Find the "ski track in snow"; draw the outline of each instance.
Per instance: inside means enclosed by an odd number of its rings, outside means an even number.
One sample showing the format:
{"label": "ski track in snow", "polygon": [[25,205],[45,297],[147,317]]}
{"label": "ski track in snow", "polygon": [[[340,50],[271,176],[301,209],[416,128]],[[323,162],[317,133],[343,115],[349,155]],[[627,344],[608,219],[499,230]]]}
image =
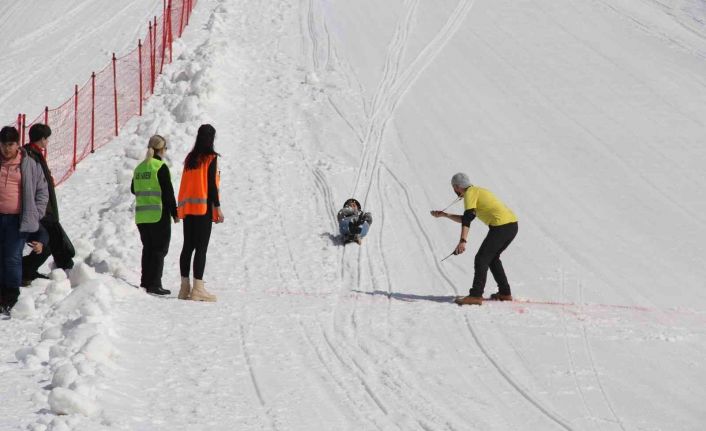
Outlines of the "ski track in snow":
{"label": "ski track in snow", "polygon": [[[519,384],[516,380],[500,363],[490,352],[485,344],[483,343],[471,324],[468,315],[464,315],[466,326],[472,337],[475,343],[487,359],[499,373],[517,392],[551,420],[563,428],[568,430],[572,429],[564,419],[543,405],[541,401],[530,393]],[[453,289],[455,294],[459,293],[458,289],[437,261],[436,268],[438,272],[449,284]],[[410,211],[414,207],[411,201],[410,196],[405,187],[394,175],[390,169],[386,167],[389,174],[395,178],[405,194]],[[417,225],[427,239],[427,243],[431,249],[431,242],[429,236],[425,233],[424,228],[420,221],[416,219]],[[413,211],[409,213],[415,214]]]}
{"label": "ski track in snow", "polygon": [[[463,21],[472,7],[474,2],[460,2],[445,25],[437,35],[420,53],[412,62],[410,68],[402,75],[401,84],[397,82],[408,36],[418,2],[410,2],[406,7],[406,13],[399,21],[389,47],[382,78],[370,104],[372,111],[368,128],[363,144],[363,150],[353,195],[359,190],[360,181],[365,178],[367,184],[363,206],[368,209],[368,196],[374,181],[373,174],[377,170],[377,177],[379,182],[378,162],[387,123],[393,115],[395,106],[417,77],[441,50],[454,32]],[[468,327],[480,349],[501,374],[518,392],[552,420],[566,429],[571,429],[564,420],[549,411],[536,399],[519,386],[488,352],[468,323]],[[312,40],[314,67],[318,69],[316,32],[313,28],[313,7],[310,1],[308,19],[309,35]],[[407,197],[410,215],[416,213],[409,199],[409,195],[403,183],[397,180]],[[357,288],[361,291],[362,265],[358,258]],[[455,286],[437,263],[437,269],[458,294]],[[355,327],[355,305],[350,316],[352,326]],[[417,224],[424,233],[423,227],[417,218]],[[428,235],[424,234],[430,247],[431,242]],[[378,120],[379,115],[384,115],[383,120]],[[422,66],[413,67],[420,62]],[[337,114],[341,115],[340,111],[336,109]],[[395,90],[396,94],[389,95]],[[370,141],[374,139],[374,146]],[[388,167],[388,172],[393,175]],[[340,269],[344,270],[345,264]],[[385,261],[383,256],[383,266]]]}

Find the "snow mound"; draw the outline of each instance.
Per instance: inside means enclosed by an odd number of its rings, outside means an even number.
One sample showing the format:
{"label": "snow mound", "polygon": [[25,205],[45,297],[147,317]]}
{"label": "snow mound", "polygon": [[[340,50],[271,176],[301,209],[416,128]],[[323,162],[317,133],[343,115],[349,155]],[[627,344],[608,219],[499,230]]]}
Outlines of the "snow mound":
{"label": "snow mound", "polygon": [[101,384],[110,374],[111,360],[117,351],[114,344],[114,327],[112,316],[115,300],[126,295],[127,288],[114,279],[97,274],[93,268],[84,263],[78,263],[68,277],[63,270],[53,270],[48,282],[35,284],[30,288],[23,290],[18,304],[13,311],[13,317],[22,317],[26,319],[37,319],[44,327],[36,343],[17,350],[15,356],[22,366],[47,376],[50,385],[40,390],[34,399],[48,404],[48,412],[31,429],[73,429],[73,420],[68,420],[64,417],[92,417],[101,413],[100,390]]}

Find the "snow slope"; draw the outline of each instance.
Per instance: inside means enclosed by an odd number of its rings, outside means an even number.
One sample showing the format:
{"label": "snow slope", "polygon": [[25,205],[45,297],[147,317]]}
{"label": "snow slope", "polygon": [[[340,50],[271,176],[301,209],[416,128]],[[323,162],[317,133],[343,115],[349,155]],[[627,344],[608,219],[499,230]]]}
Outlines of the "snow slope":
{"label": "snow slope", "polygon": [[0,26],[3,30],[3,55],[0,61],[0,121],[4,124],[15,119],[18,113],[24,113],[33,120],[46,106],[55,108],[72,96],[74,84],[83,85],[90,77],[92,71],[99,71],[109,64],[113,52],[120,56],[136,48],[138,38],[144,38],[149,20],[162,14],[162,0],[133,0],[123,1],[97,0],[64,0],[60,2],[45,0],[24,0],[20,1],[7,1],[0,3]]}
{"label": "snow slope", "polygon": [[[0,323],[3,385],[0,390],[0,429],[271,429],[570,430],[701,429],[704,423],[706,297],[704,293],[704,186],[706,90],[705,5],[700,0],[666,4],[641,0],[565,2],[396,1],[378,2],[200,0],[192,22],[142,117],[132,121],[115,141],[85,161],[59,191],[64,222],[85,262],[68,291],[60,278],[24,290],[19,314]],[[169,159],[175,184],[199,123],[216,126],[226,224],[214,227],[206,273],[207,287],[220,297],[215,305],[150,297],[128,285],[139,280],[139,239],[132,221],[131,172],[142,156],[147,138],[156,131],[169,139]],[[520,217],[520,234],[503,258],[518,302],[459,308],[449,302],[469,288],[473,273],[473,255],[487,229],[475,221],[466,254],[440,262],[455,246],[460,227],[427,213],[453,201],[448,179],[459,169],[498,194]],[[335,211],[352,194],[376,217],[363,247],[336,242]],[[181,231],[176,225],[164,281],[177,289]]]}

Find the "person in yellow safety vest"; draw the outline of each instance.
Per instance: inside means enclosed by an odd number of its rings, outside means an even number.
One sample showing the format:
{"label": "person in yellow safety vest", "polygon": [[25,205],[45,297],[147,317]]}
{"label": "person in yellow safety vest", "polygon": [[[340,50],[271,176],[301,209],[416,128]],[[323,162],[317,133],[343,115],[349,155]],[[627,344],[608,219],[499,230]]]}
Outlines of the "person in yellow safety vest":
{"label": "person in yellow safety vest", "polygon": [[135,219],[143,246],[141,262],[142,269],[140,286],[146,289],[148,293],[159,295],[166,295],[171,293],[169,289],[164,289],[162,285],[162,277],[165,257],[168,253],[171,235],[171,221],[178,222],[174,192],[168,167],[163,160],[167,147],[166,141],[162,136],[154,135],[149,139],[146,157],[135,169],[131,186],[131,192],[136,196]]}
{"label": "person in yellow safety vest", "polygon": [[468,296],[456,298],[455,302],[459,305],[481,305],[483,300],[483,293],[489,267],[498,287],[498,293],[492,294],[490,300],[511,301],[512,297],[510,286],[504,271],[500,256],[513,240],[518,232],[518,220],[514,213],[489,190],[472,185],[467,175],[463,173],[457,173],[452,177],[451,182],[452,187],[457,196],[464,199],[464,215],[450,214],[437,210],[430,211],[433,217],[445,217],[451,220],[462,224],[460,240],[454,251],[455,255],[462,254],[465,250],[470,224],[473,219],[477,217],[484,223],[489,226],[489,231],[476,254],[474,264],[474,276],[473,283]]}
{"label": "person in yellow safety vest", "polygon": [[[203,278],[205,269],[206,257],[213,222],[221,224],[224,220],[219,198],[220,177],[217,165],[217,158],[219,154],[214,151],[215,128],[209,124],[204,124],[199,127],[193,149],[186,157],[179,190],[177,212],[179,218],[183,220],[184,241],[180,257],[181,287],[178,298],[200,301],[215,302],[217,297],[205,290]],[[193,287],[189,280],[192,256],[193,254]]]}

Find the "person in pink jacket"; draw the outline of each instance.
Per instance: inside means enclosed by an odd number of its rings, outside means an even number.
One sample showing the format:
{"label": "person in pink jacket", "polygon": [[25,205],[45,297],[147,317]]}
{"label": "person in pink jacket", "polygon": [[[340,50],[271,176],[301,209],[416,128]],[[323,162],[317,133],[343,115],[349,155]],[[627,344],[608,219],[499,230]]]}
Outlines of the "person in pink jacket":
{"label": "person in pink jacket", "polygon": [[40,165],[26,154],[25,150],[19,147],[19,134],[15,128],[7,126],[0,129],[0,312],[7,314],[17,301],[22,278],[22,251],[29,235],[39,230],[39,220],[44,216],[49,196],[47,182]]}

